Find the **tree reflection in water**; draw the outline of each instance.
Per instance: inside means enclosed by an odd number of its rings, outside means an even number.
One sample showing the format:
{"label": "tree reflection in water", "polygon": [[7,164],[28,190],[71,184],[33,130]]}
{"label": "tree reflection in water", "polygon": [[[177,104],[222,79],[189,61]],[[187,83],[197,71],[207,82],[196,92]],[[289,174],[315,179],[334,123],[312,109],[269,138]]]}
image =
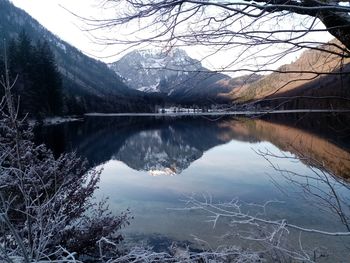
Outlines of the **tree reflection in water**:
{"label": "tree reflection in water", "polygon": [[[218,208],[228,213],[219,215],[220,220],[215,220],[218,224],[229,223],[227,227],[231,230],[232,225],[239,226],[234,233],[240,233],[240,237],[257,241],[263,244],[263,250],[277,257],[286,252],[290,257],[310,261],[324,254],[319,251],[304,247],[303,240],[308,240],[309,236],[302,234],[299,244],[299,233],[312,232],[316,235],[341,236],[347,235],[349,218],[349,191],[348,178],[350,174],[350,162],[349,117],[345,115],[322,115],[308,114],[301,116],[284,115],[264,116],[260,119],[242,118],[224,118],[214,121],[198,118],[180,118],[176,119],[158,118],[87,118],[84,123],[67,124],[60,127],[47,127],[40,132],[47,138],[61,130],[61,137],[68,149],[76,149],[78,153],[88,158],[93,166],[116,160],[121,161],[134,170],[148,172],[152,175],[174,175],[185,174],[197,160],[203,159],[209,150],[217,146],[236,141],[248,142],[252,145],[267,141],[276,146],[280,151],[273,151],[264,148],[256,150],[257,156],[263,156],[276,172],[270,176],[277,188],[288,195],[302,197],[313,207],[317,207],[324,212],[331,213],[335,216],[334,222],[340,221],[345,229],[336,229],[331,226],[329,230],[314,228],[305,218],[304,225],[282,220],[284,215],[271,213],[274,209],[275,203],[261,204],[255,207],[243,202],[221,203],[219,207],[212,202],[191,197],[187,199],[194,207],[203,209],[216,217]],[[298,166],[289,165],[285,167],[280,165],[280,158],[292,164],[302,162],[310,171],[298,170]],[[235,213],[235,219],[221,221],[221,217],[232,217],[232,209],[243,209]],[[258,227],[259,231],[255,228],[248,229],[241,224]],[[292,242],[286,243],[286,234]],[[345,245],[348,237],[343,237]],[[248,213],[255,218],[246,217]],[[211,206],[215,211],[207,210]],[[290,209],[287,205],[285,209]]]}

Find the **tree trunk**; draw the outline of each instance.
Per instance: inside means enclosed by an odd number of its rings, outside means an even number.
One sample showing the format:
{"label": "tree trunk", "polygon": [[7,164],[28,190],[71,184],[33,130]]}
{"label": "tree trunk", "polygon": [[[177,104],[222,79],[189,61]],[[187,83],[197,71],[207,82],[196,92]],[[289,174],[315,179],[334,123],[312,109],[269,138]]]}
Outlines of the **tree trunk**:
{"label": "tree trunk", "polygon": [[329,12],[320,12],[319,14],[319,18],[323,23],[326,27],[329,33],[331,34],[341,42],[348,50],[350,53],[350,17],[349,15],[345,13],[341,13],[333,12],[327,11]]}

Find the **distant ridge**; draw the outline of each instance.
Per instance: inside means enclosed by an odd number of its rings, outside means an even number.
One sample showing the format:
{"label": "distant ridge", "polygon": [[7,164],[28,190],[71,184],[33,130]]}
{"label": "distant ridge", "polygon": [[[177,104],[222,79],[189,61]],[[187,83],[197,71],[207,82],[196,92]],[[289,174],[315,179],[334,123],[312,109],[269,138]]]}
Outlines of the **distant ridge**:
{"label": "distant ridge", "polygon": [[[280,67],[276,71],[285,72],[296,72],[294,73],[283,73],[275,72],[265,76],[252,83],[244,85],[224,95],[234,101],[240,103],[252,102],[263,100],[261,104],[266,105],[277,106],[281,104],[283,108],[293,109],[308,108],[350,108],[350,74],[317,75],[310,72],[350,72],[350,58],[342,59],[336,55],[316,50],[306,50],[295,62]],[[321,48],[331,51],[336,48],[332,45],[328,45]],[[335,43],[341,45],[334,39],[330,44]]]}

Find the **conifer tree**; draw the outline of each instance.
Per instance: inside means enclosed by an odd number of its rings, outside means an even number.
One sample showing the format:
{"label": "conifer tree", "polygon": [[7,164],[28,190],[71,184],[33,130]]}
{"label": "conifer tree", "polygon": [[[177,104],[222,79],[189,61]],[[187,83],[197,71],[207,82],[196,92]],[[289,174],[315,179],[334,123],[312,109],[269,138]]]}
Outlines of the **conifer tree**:
{"label": "conifer tree", "polygon": [[34,49],[35,51],[34,62],[35,60],[35,76],[34,80],[36,91],[39,92],[37,99],[41,102],[39,106],[39,111],[45,114],[53,115],[57,115],[61,113],[62,105],[62,92],[61,88],[62,84],[60,74],[57,67],[54,56],[48,44],[45,40],[44,42],[39,41]]}
{"label": "conifer tree", "polygon": [[62,111],[63,98],[62,91],[62,83],[60,74],[57,67],[54,55],[50,48],[48,43],[44,41],[38,41],[36,45],[32,45],[32,41],[23,30],[16,40],[11,39],[8,45],[9,55],[9,68],[12,73],[9,79],[13,80],[19,76],[13,91],[17,104],[21,105],[19,111],[21,115],[29,114],[35,117],[53,115],[59,115]]}

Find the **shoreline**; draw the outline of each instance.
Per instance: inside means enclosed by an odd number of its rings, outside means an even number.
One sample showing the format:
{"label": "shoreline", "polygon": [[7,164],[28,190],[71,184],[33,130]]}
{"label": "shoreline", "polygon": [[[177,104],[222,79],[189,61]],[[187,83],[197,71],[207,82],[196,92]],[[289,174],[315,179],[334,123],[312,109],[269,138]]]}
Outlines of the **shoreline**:
{"label": "shoreline", "polygon": [[192,112],[162,113],[96,113],[98,112],[92,113],[85,113],[84,116],[91,117],[104,117],[131,116],[138,117],[136,116],[145,117],[150,117],[154,116],[165,117],[190,116],[215,116],[238,115],[257,115],[272,114],[295,113],[345,113],[349,112],[350,114],[350,110],[332,110],[312,109],[306,110],[308,109],[302,109],[300,110],[284,110],[262,111],[240,111],[218,112],[200,112],[196,113]]}

